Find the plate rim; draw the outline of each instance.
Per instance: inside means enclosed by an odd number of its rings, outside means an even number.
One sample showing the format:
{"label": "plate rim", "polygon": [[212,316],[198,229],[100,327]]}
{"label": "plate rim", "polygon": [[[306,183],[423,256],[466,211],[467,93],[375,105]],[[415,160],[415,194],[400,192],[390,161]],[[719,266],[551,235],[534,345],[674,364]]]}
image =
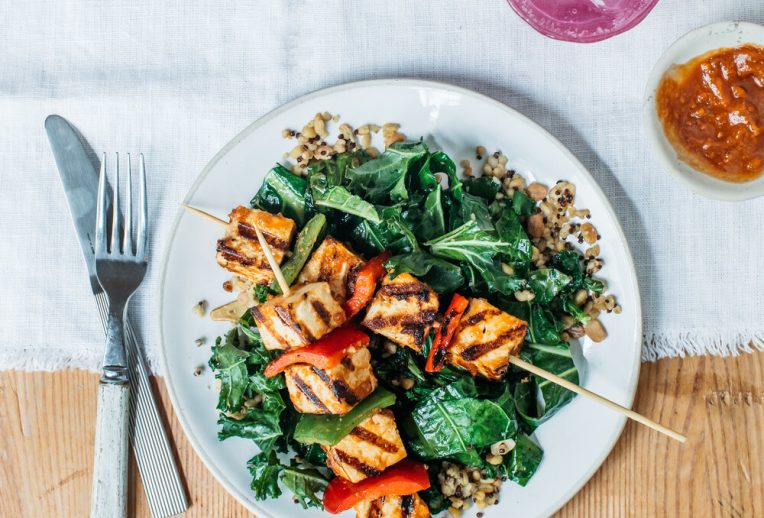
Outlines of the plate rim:
{"label": "plate rim", "polygon": [[[164,326],[165,291],[170,255],[184,210],[182,205],[190,200],[214,167],[236,146],[245,138],[274,118],[295,107],[328,94],[372,86],[384,86],[432,88],[454,92],[489,104],[498,109],[520,118],[540,131],[551,144],[558,148],[590,181],[592,189],[601,199],[609,216],[614,222],[619,239],[625,248],[627,270],[634,283],[636,304],[635,313],[637,346],[632,361],[636,367],[633,373],[625,407],[631,408],[636,394],[641,366],[643,323],[642,304],[639,282],[630,245],[623,231],[621,222],[600,185],[588,169],[560,140],[538,123],[508,105],[485,94],[445,82],[401,77],[388,78],[353,81],[312,91],[276,107],[246,126],[221,148],[204,167],[188,190],[177,210],[167,237],[168,241],[163,250],[160,267],[158,324],[160,341],[160,358],[167,390],[176,416],[190,444],[207,469],[231,496],[251,512],[257,512],[262,517],[276,518],[273,514],[245,494],[229,480],[225,473],[218,469],[201,444],[183,413],[178,411],[179,403],[168,362]],[[571,500],[600,468],[614,448],[622,433],[627,419],[621,415],[617,426],[606,442],[607,446],[595,459],[590,469],[556,502],[547,510],[550,516]]]}

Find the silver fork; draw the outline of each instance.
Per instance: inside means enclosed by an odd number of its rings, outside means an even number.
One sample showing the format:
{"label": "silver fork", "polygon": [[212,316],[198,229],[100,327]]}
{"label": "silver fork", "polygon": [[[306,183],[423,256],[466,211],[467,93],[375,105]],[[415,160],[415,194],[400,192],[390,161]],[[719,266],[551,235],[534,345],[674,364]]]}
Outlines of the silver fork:
{"label": "silver fork", "polygon": [[126,516],[129,429],[129,375],[124,340],[124,324],[129,300],[144,278],[147,267],[146,249],[147,245],[147,209],[144,155],[140,155],[139,178],[139,210],[137,229],[133,240],[132,192],[131,158],[127,155],[127,185],[124,224],[120,227],[119,190],[119,155],[117,154],[113,192],[110,237],[107,233],[106,158],[104,154],[100,169],[95,238],[96,275],[109,301],[106,346],[102,375],[99,386],[94,469],[91,508],[91,518]]}

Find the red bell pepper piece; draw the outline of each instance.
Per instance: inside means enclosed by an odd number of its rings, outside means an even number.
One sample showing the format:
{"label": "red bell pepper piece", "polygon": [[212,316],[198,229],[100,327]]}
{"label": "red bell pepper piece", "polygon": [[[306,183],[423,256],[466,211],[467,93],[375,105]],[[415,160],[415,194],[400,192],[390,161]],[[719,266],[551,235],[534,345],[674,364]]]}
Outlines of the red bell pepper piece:
{"label": "red bell pepper piece", "polygon": [[385,251],[379,255],[369,260],[360,270],[356,278],[354,290],[352,296],[342,305],[348,319],[353,316],[366,306],[373,296],[378,280],[387,273],[384,263],[391,257],[390,253]]}
{"label": "red bell pepper piece", "polygon": [[470,300],[458,294],[454,294],[452,299],[446,311],[440,327],[436,332],[432,345],[429,352],[425,367],[426,372],[437,372],[441,370],[445,363],[447,350],[459,324],[461,318],[466,310]]}
{"label": "red bell pepper piece", "polygon": [[324,508],[328,513],[337,514],[351,508],[361,501],[377,499],[383,496],[403,496],[412,494],[430,487],[430,481],[428,471],[425,464],[408,459],[404,460],[389,468],[382,475],[367,478],[357,483],[352,483],[341,477],[335,477],[329,483],[324,493]]}
{"label": "red bell pepper piece", "polygon": [[351,327],[339,327],[310,345],[290,350],[270,362],[264,370],[264,375],[269,378],[274,376],[285,370],[288,366],[298,363],[306,363],[322,369],[328,369],[333,367],[341,361],[347,349],[352,346],[367,346],[370,340],[368,335],[362,331]]}

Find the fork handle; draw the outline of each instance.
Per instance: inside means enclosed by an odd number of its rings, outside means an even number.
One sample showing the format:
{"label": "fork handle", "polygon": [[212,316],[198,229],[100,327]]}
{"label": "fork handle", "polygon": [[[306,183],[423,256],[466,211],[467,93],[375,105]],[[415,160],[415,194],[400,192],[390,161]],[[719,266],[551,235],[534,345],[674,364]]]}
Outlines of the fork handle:
{"label": "fork handle", "polygon": [[127,504],[129,426],[129,393],[130,389],[124,340],[124,321],[126,302],[110,300],[107,325],[106,348],[103,365],[103,373],[99,385],[93,481],[91,505],[91,518],[111,517],[120,518],[126,516]]}
{"label": "fork handle", "polygon": [[99,385],[96,430],[94,469],[91,506],[91,518],[113,517],[118,518],[126,516],[127,506],[128,443],[129,389],[129,382],[110,382],[102,380]]}

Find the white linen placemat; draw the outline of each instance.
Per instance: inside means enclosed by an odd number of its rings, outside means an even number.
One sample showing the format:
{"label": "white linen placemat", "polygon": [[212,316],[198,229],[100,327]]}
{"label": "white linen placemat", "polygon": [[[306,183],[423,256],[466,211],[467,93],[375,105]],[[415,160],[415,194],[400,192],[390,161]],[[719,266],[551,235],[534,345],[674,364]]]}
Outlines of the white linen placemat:
{"label": "white linen placemat", "polygon": [[612,202],[632,246],[642,291],[645,326],[644,360],[687,354],[731,354],[764,346],[764,276],[760,267],[764,241],[761,230],[764,200],[727,204],[696,197],[666,174],[653,159],[642,134],[640,112],[643,89],[651,67],[669,44],[688,30],[713,22],[735,19],[764,23],[760,0],[662,1],[636,29],[601,43],[585,45],[553,41],[534,32],[501,0],[354,2],[350,1],[210,2],[188,0],[95,2],[68,0],[53,2],[29,0],[4,4],[0,16],[3,50],[0,54],[0,280],[0,369],[98,368],[103,352],[102,331],[54,162],[43,127],[44,116],[58,112],[78,126],[96,151],[144,152],[148,162],[153,259],[148,276],[130,308],[154,369],[158,369],[158,263],[176,208],[201,169],[232,136],[264,113],[306,92],[352,80],[404,76],[445,81],[482,92],[519,110],[552,132],[589,168]]}

